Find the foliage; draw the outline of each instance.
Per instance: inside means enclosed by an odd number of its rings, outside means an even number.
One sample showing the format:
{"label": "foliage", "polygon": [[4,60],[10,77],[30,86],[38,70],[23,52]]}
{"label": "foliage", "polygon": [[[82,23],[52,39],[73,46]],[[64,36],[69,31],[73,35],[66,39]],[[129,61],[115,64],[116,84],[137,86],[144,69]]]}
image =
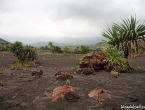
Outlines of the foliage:
{"label": "foliage", "polygon": [[36,60],[38,57],[36,50],[36,48],[33,48],[35,47],[29,45],[23,46],[24,45],[20,42],[17,41],[10,46],[10,51],[15,54],[15,55],[19,61],[32,60]]}
{"label": "foliage", "polygon": [[27,60],[36,60],[38,57],[38,55],[35,47],[29,45],[25,45],[27,46],[24,46],[25,58]]}
{"label": "foliage", "polygon": [[80,54],[81,52],[78,46],[77,46],[74,51],[75,54]]}
{"label": "foliage", "polygon": [[131,16],[131,18],[122,19],[122,21],[119,25],[115,23],[113,23],[113,25],[102,32],[102,35],[109,40],[105,40],[102,42],[100,43],[112,45],[118,49],[123,51],[126,58],[130,55],[131,56],[137,56],[139,53],[138,47],[139,47],[143,44],[145,43],[145,23],[141,24],[137,24],[140,22],[136,20],[136,15],[135,17]]}
{"label": "foliage", "polygon": [[44,50],[46,48],[43,46],[39,48],[42,49]]}
{"label": "foliage", "polygon": [[16,69],[20,70],[24,70],[24,71],[28,69],[25,67],[30,66],[34,66],[35,65],[35,61],[30,60],[26,60],[24,61],[15,61],[10,67],[11,70],[18,70]]}
{"label": "foliage", "polygon": [[11,52],[17,54],[15,53],[19,51],[22,50],[23,46],[23,44],[21,42],[17,41],[11,45],[10,50]]}
{"label": "foliage", "polygon": [[49,50],[49,48],[47,44],[44,48],[45,50]]}
{"label": "foliage", "polygon": [[63,52],[61,48],[61,47],[53,45],[52,41],[51,43],[50,41],[49,44],[43,47],[40,48],[42,49],[49,50],[53,52],[60,53],[62,53]]}
{"label": "foliage", "polygon": [[125,70],[127,68],[128,64],[128,59],[124,58],[123,57],[123,51],[117,50],[116,48],[108,47],[109,48],[105,48],[105,49],[101,51],[104,53],[106,59],[105,60],[106,64],[107,63],[111,70],[119,71],[116,69]]}
{"label": "foliage", "polygon": [[73,71],[76,71],[77,69],[77,64],[74,64],[73,67]]}
{"label": "foliage", "polygon": [[[54,53],[70,53],[72,52],[69,52],[69,48],[68,47],[64,47],[64,49],[61,48],[61,47],[53,45],[53,43],[51,42],[49,42],[48,45],[47,45],[43,47],[40,48],[42,49],[49,50]],[[92,50],[88,47],[83,45],[79,46],[78,46],[73,50],[75,51],[71,53],[77,54],[85,54],[91,51]]]}
{"label": "foliage", "polygon": [[63,51],[66,53],[70,52],[69,51],[69,48],[68,47],[64,47]]}
{"label": "foliage", "polygon": [[51,43],[50,41],[48,45],[49,45],[49,50],[53,51],[51,52],[62,53],[63,52],[61,48],[61,47],[53,45],[52,41]]}
{"label": "foliage", "polygon": [[145,46],[141,46],[137,48],[139,53],[137,54],[139,55],[143,53],[144,51],[145,53]]}
{"label": "foliage", "polygon": [[88,47],[83,45],[80,46],[78,47],[79,46],[76,47],[74,53],[77,54],[86,54],[92,50]]}
{"label": "foliage", "polygon": [[7,43],[2,42],[1,44],[0,42],[0,48],[1,50],[5,50],[5,51],[9,50],[10,45],[11,44]]}
{"label": "foliage", "polygon": [[56,46],[55,45],[52,51],[54,52],[61,53],[63,52],[61,48],[62,47]]}

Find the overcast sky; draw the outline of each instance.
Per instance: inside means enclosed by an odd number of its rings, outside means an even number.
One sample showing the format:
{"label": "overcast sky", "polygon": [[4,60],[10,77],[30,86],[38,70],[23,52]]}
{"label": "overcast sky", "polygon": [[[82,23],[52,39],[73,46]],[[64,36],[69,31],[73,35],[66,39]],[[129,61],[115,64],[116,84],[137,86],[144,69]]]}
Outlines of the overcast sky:
{"label": "overcast sky", "polygon": [[25,43],[31,43],[35,42],[51,40],[56,40],[62,38],[62,41],[64,37],[75,37],[73,38],[82,37],[100,37],[103,30],[112,25],[112,22],[118,23],[121,22],[121,19],[126,17],[130,17],[130,15],[135,15],[136,13],[137,19],[141,19],[142,23],[145,19],[145,0],[0,0],[0,38],[2,38],[7,40],[11,42],[13,42],[17,40],[19,41],[23,41]]}

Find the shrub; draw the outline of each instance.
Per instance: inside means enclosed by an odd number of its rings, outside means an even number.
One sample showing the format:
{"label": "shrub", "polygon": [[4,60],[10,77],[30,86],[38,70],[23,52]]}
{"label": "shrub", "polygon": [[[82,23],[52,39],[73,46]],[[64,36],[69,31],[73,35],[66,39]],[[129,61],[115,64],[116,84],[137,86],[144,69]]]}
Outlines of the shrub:
{"label": "shrub", "polygon": [[52,51],[54,52],[61,53],[63,52],[61,48],[62,47],[56,46],[55,45]]}
{"label": "shrub", "polygon": [[51,52],[62,53],[63,52],[61,48],[61,47],[53,45],[52,41],[51,43],[50,41],[49,43],[48,46],[49,44],[48,50],[53,51]]}
{"label": "shrub", "polygon": [[42,49],[44,50],[46,48],[43,46],[39,48]]}
{"label": "shrub", "polygon": [[63,51],[66,53],[69,53],[69,48],[68,47],[64,47]]}
{"label": "shrub", "polygon": [[10,46],[10,51],[16,55],[17,57],[19,52],[21,49],[22,51],[23,46],[24,45],[20,42],[17,41]]}
{"label": "shrub", "polygon": [[86,54],[92,50],[88,47],[83,45],[80,46],[78,47],[79,46],[76,47],[74,53],[77,54]]}
{"label": "shrub", "polygon": [[38,57],[38,55],[35,48],[34,47],[29,45],[23,46],[24,45],[20,42],[17,41],[11,45],[10,48],[10,50],[13,54],[14,52],[14,54],[17,58],[19,61],[34,60],[36,60]]}

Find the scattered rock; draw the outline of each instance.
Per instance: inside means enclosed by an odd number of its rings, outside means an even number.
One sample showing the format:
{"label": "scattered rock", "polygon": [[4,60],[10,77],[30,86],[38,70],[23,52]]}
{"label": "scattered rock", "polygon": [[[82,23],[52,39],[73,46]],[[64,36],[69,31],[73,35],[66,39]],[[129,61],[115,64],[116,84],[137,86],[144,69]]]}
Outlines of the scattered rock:
{"label": "scattered rock", "polygon": [[59,71],[57,72],[56,72],[54,76],[51,78],[54,80],[59,79],[63,79],[63,80],[72,78],[74,77],[70,74],[72,73]]}
{"label": "scattered rock", "polygon": [[54,70],[57,70],[57,68],[54,68]]}
{"label": "scattered rock", "polygon": [[[101,105],[104,101],[105,102],[106,97],[107,98],[112,99],[112,97],[110,93],[106,90],[103,89],[99,87],[95,89],[88,94],[89,96],[89,97],[93,98],[99,102]],[[102,95],[102,93],[103,93],[103,94]]]}
{"label": "scattered rock", "polygon": [[2,98],[0,98],[0,102],[4,101],[4,99]]}
{"label": "scattered rock", "polygon": [[28,79],[28,81],[33,81],[33,79]]}
{"label": "scattered rock", "polygon": [[115,71],[111,71],[110,74],[115,77],[117,77],[121,74],[120,73]]}
{"label": "scattered rock", "polygon": [[1,87],[2,86],[4,86],[4,81],[2,79],[0,82]]}
{"label": "scattered rock", "polygon": [[82,74],[96,74],[96,70],[97,71],[103,70],[105,63],[103,62],[105,58],[104,54],[103,53],[97,54],[96,54],[93,52],[92,52],[88,54],[80,60],[79,65],[77,68],[77,71],[75,72]]}
{"label": "scattered rock", "polygon": [[66,85],[62,86],[60,86],[53,89],[52,100],[52,102],[54,102],[58,100],[59,99],[64,99],[65,96],[64,95],[69,92],[75,92],[75,90],[72,86]]}
{"label": "scattered rock", "polygon": [[73,92],[69,92],[65,94],[65,99],[69,101],[70,102],[75,102],[79,100],[80,98],[81,97],[77,94]]}
{"label": "scattered rock", "polygon": [[44,72],[40,69],[36,69],[31,73],[33,77],[34,76],[41,76],[43,73]]}
{"label": "scattered rock", "polygon": [[138,99],[133,97],[129,97],[131,103],[132,102],[137,102],[138,100]]}

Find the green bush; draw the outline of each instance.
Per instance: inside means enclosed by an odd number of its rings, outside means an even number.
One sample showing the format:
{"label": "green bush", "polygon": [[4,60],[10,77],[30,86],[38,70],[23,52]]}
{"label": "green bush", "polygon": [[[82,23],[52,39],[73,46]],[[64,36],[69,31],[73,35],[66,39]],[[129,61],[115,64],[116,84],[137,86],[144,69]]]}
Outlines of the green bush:
{"label": "green bush", "polygon": [[23,45],[21,42],[16,41],[16,42],[11,45],[10,47],[10,51],[16,55],[16,57],[19,52],[20,54],[21,49],[22,51]]}
{"label": "green bush", "polygon": [[10,48],[10,50],[13,54],[14,52],[14,54],[17,58],[19,61],[31,60],[35,60],[39,57],[38,56],[36,49],[32,46],[28,46],[30,45],[22,46],[24,45],[20,42],[17,41],[11,45]]}
{"label": "green bush", "polygon": [[51,42],[49,42],[48,47],[46,44],[45,48],[46,50],[50,50],[50,51],[58,53],[62,53],[63,51],[61,48],[61,47],[53,45],[53,43]]}
{"label": "green bush", "polygon": [[63,52],[61,48],[62,47],[57,46],[54,46],[53,50],[54,48],[53,52],[62,53]]}
{"label": "green bush", "polygon": [[83,45],[80,46],[78,48],[78,46],[75,48],[74,53],[77,54],[86,54],[92,50],[88,47]]}
{"label": "green bush", "polygon": [[42,49],[44,50],[46,48],[43,46],[39,48]]}
{"label": "green bush", "polygon": [[69,53],[69,48],[68,47],[64,47],[63,51],[66,53]]}

